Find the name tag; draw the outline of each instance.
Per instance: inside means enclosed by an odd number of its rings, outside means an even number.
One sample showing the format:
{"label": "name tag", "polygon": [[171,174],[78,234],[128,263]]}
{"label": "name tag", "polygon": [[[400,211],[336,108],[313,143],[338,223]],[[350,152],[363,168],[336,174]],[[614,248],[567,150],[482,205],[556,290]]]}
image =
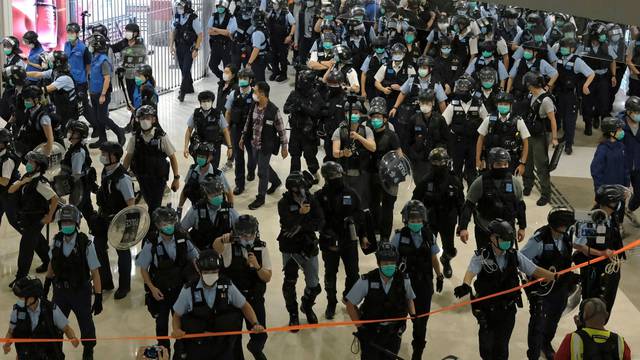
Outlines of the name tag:
{"label": "name tag", "polygon": [[259,251],[263,251],[264,249],[264,247],[254,247],[253,250],[254,252]]}
{"label": "name tag", "polygon": [[273,126],[273,122],[274,124],[273,120],[266,120],[265,122],[265,126]]}
{"label": "name tag", "polygon": [[458,66],[451,66],[451,70],[457,70],[458,68]]}
{"label": "name tag", "polygon": [[347,196],[343,196],[343,205],[352,205],[352,199],[350,195],[345,195]]}
{"label": "name tag", "polygon": [[596,239],[596,244],[605,244],[605,237],[603,236],[597,236]]}
{"label": "name tag", "polygon": [[372,289],[379,289],[380,287],[380,283],[376,282],[374,282],[370,284]]}
{"label": "name tag", "polygon": [[434,190],[434,184],[432,183],[428,183],[427,186],[427,191],[429,192],[433,192]]}
{"label": "name tag", "polygon": [[402,237],[400,240],[401,243],[405,244],[409,244],[411,240],[412,239],[410,239],[406,237]]}
{"label": "name tag", "polygon": [[26,312],[22,312],[22,311],[17,313],[17,318],[21,320],[27,319],[26,318]]}
{"label": "name tag", "polygon": [[185,239],[181,239],[177,240],[177,243],[180,244],[185,242]]}
{"label": "name tag", "polygon": [[544,250],[554,250],[554,248],[555,248],[553,244],[544,244]]}
{"label": "name tag", "polygon": [[505,192],[509,193],[513,193],[513,184],[511,183],[506,183],[505,186]]}

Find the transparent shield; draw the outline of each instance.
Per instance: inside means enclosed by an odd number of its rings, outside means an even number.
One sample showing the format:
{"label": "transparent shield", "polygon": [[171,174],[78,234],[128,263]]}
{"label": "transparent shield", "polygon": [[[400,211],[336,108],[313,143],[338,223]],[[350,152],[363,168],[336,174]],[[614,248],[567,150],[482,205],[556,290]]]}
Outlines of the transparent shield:
{"label": "transparent shield", "polygon": [[118,214],[114,216],[108,229],[108,242],[115,248],[119,250],[126,250],[131,248],[140,242],[146,235],[150,225],[150,218],[146,208],[138,205],[134,205],[121,210]]}
{"label": "transparent shield", "polygon": [[[60,165],[66,151],[65,147],[61,144],[54,141],[51,152],[49,156],[49,166],[47,171],[45,175],[48,179],[52,179],[58,174],[60,169]],[[41,154],[45,153],[44,148],[45,150],[46,143],[42,143],[36,147],[33,151]]]}
{"label": "transparent shield", "polygon": [[378,168],[378,173],[380,182],[383,189],[389,194],[393,196],[397,196],[399,187],[402,186],[410,187],[413,182],[411,175],[412,174],[412,170],[410,162],[406,156],[396,151],[390,151],[381,158]]}

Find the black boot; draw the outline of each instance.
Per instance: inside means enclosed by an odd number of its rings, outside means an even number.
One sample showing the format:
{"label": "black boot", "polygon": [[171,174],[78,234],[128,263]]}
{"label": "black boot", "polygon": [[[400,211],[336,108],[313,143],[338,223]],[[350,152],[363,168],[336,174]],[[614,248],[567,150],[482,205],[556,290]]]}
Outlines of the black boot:
{"label": "black boot", "polygon": [[267,358],[262,351],[262,349],[258,348],[251,341],[247,344],[247,348],[249,351],[253,356],[255,360],[267,360]]}
{"label": "black boot", "polygon": [[600,124],[600,118],[601,117],[597,116],[593,119],[593,127],[594,129],[598,129]]}
{"label": "black boot", "polygon": [[[289,313],[290,320],[289,321],[289,326],[295,326],[299,325],[299,316],[297,311],[294,313]],[[300,331],[296,329],[297,330],[290,330],[291,333],[296,333]]]}
{"label": "black boot", "polygon": [[83,349],[82,360],[93,360],[93,356],[94,350],[93,352],[93,347],[84,347]]}
{"label": "black boot", "polygon": [[412,346],[413,350],[411,359],[414,360],[421,360],[422,358],[423,352],[427,343],[424,341],[418,341],[414,340],[413,342],[412,340]]}
{"label": "black boot", "polygon": [[[290,317],[289,326],[299,325],[298,306],[295,285],[296,287],[296,280],[287,280],[285,279],[282,286],[282,291],[285,302],[285,305]],[[299,330],[293,330],[291,332],[295,333]]]}
{"label": "black boot", "polygon": [[315,304],[315,300],[317,296],[321,291],[320,285],[317,285],[317,287],[310,289],[305,289],[305,293],[301,300],[301,305],[300,309],[306,316],[308,324],[317,324],[318,320],[317,316],[313,310],[313,305]]}
{"label": "black boot", "polygon": [[452,277],[452,268],[450,262],[450,258],[447,254],[443,254],[440,259],[441,264],[442,262],[443,268],[443,273],[444,277],[448,279]]}
{"label": "black boot", "polygon": [[584,135],[589,136],[593,135],[592,134],[592,120],[590,119],[584,119],[585,124]]}
{"label": "black boot", "polygon": [[325,311],[325,317],[327,320],[331,320],[334,319],[337,302],[336,300],[330,300],[327,305],[327,307]]}

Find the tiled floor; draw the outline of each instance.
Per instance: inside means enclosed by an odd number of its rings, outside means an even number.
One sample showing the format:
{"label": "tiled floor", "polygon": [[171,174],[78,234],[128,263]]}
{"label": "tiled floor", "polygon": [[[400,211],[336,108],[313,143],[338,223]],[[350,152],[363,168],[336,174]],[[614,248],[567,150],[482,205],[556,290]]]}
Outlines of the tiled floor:
{"label": "tiled floor", "polygon": [[[265,352],[270,359],[354,359],[359,357],[351,353],[353,326],[342,326],[333,328],[302,331],[298,334],[282,333],[270,333]],[[429,321],[427,350],[423,359],[440,359],[452,353],[462,359],[478,359],[477,345],[477,323],[467,307],[434,315]],[[135,336],[154,335],[154,324],[144,305],[144,295],[141,277],[135,272],[130,295],[124,300],[114,301],[112,292],[105,294],[104,312],[95,318],[98,337]],[[267,204],[254,213],[259,219],[262,238],[271,249],[274,275],[266,294],[268,326],[284,326],[288,321],[281,293],[282,277],[282,263],[275,239],[279,229],[275,211],[281,190],[267,197]],[[588,167],[593,153],[593,146],[586,146],[598,141],[593,137],[589,139],[581,139],[572,156],[563,158],[560,166],[553,175],[559,177],[558,188],[566,193],[568,199],[580,198],[575,207],[588,205],[584,198],[592,197],[592,186],[589,177]],[[609,326],[624,335],[631,346],[640,344],[640,333],[636,330],[640,314],[637,307],[640,300],[640,289],[634,275],[640,267],[637,255],[625,267],[621,288]],[[10,311],[15,299],[6,286],[12,279],[15,273],[18,244],[16,233],[3,222],[0,231],[2,242],[0,249],[0,322],[7,324]],[[173,93],[161,97],[159,112],[163,128],[169,133],[174,144],[180,153],[187,118],[196,104],[195,95],[188,96],[187,101],[181,104],[176,101]],[[459,255],[453,262],[454,277],[446,281],[443,293],[434,295],[432,305],[434,309],[458,302],[453,295],[453,288],[460,284],[474,246],[458,243]],[[99,341],[96,350],[96,359],[133,359],[136,347],[149,342],[115,340],[111,341]],[[525,359],[528,307],[525,299],[525,307],[519,311],[510,346],[513,359]],[[543,224],[549,207],[536,207],[537,193],[526,199],[529,222],[528,235]],[[257,181],[249,183],[246,193],[236,198],[235,206],[240,213],[251,212],[246,208],[256,192]],[[272,100],[278,105],[282,105],[290,89],[289,84],[272,84]],[[575,330],[571,316],[566,316],[561,321],[554,344],[558,345],[564,333]],[[410,326],[404,336],[400,357],[410,358],[411,331]],[[360,255],[360,272],[368,271],[375,266],[375,257]],[[282,178],[288,173],[289,161],[278,158],[272,164]],[[111,116],[123,125],[130,116],[125,110],[118,110]],[[409,197],[410,189],[402,190],[396,205],[396,214]],[[321,294],[315,306],[322,322],[326,301]],[[199,90],[208,89],[215,90],[215,81],[208,79],[196,84]],[[69,345],[64,345],[69,359],[79,359],[81,350],[71,350]],[[349,320],[343,306],[339,305],[335,321]],[[186,172],[189,163],[180,154],[179,159],[182,175]],[[116,270],[115,251],[113,251],[111,268]],[[177,195],[172,195],[165,200],[177,203]],[[97,151],[92,151],[95,164],[99,164]],[[298,294],[301,295],[303,281],[299,281]],[[395,225],[400,226],[400,217],[395,216]],[[339,285],[345,276],[339,273]],[[76,321],[70,323],[77,329]]]}

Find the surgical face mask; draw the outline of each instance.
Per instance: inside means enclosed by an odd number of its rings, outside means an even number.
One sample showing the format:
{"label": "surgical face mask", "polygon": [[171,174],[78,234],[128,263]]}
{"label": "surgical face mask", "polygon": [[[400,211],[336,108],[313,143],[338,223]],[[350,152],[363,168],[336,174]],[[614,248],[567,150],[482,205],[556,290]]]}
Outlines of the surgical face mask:
{"label": "surgical face mask", "polygon": [[489,51],[484,51],[483,50],[482,55],[484,58],[488,58],[493,56],[493,52]]}
{"label": "surgical face mask", "polygon": [[573,32],[566,32],[568,33],[564,33],[564,38],[575,38],[575,33]]}
{"label": "surgical face mask", "polygon": [[619,141],[620,141],[624,138],[625,134],[624,130],[620,129],[615,135],[615,138]]}
{"label": "surgical face mask", "polygon": [[20,299],[16,300],[16,305],[21,308],[24,308],[25,306],[25,300],[23,299]]}
{"label": "surgical face mask", "polygon": [[328,21],[332,21],[334,20],[334,16],[332,15],[327,15],[323,18]]}
{"label": "surgical face mask", "polygon": [[506,115],[510,113],[511,107],[510,105],[504,105],[498,104],[497,106],[498,112],[502,115]]}
{"label": "surgical face mask", "polygon": [[259,98],[257,94],[253,93],[255,94],[252,94],[252,98],[254,102],[259,102]]}
{"label": "surgical face mask", "polygon": [[437,25],[440,32],[445,33],[447,30],[449,26],[449,24],[447,23],[438,23],[438,25]]}
{"label": "surgical face mask", "polygon": [[212,107],[212,102],[208,101],[204,101],[200,103],[201,109],[205,111],[209,111]]}
{"label": "surgical face mask", "polygon": [[26,109],[28,110],[34,107],[35,105],[33,101],[29,101],[25,100],[24,103],[25,110]]}
{"label": "surgical face mask", "polygon": [[451,48],[443,48],[445,47],[441,48],[441,53],[446,56],[448,56],[451,52]]}
{"label": "surgical face mask", "polygon": [[73,42],[77,40],[77,35],[74,33],[68,33],[67,36],[67,40],[71,42]]}
{"label": "surgical face mask", "polygon": [[534,41],[538,43],[544,41],[544,35],[534,35]]}
{"label": "surgical face mask", "polygon": [[245,79],[240,79],[238,83],[240,87],[245,87],[249,86],[249,81]]}
{"label": "surgical face mask", "polygon": [[411,44],[413,43],[415,39],[415,35],[411,34],[408,34],[404,37],[407,44]]}
{"label": "surgical face mask", "polygon": [[631,118],[634,122],[640,122],[640,113],[636,113],[632,115]]}
{"label": "surgical face mask", "polygon": [[351,114],[350,119],[352,123],[359,123],[360,119],[360,114]]}
{"label": "surgical face mask", "polygon": [[421,231],[423,227],[423,223],[409,223],[407,226],[412,232],[417,233]]}
{"label": "surgical face mask", "polygon": [[607,41],[607,35],[603,34],[601,36],[600,34],[598,38],[599,42],[603,43]]}
{"label": "surgical face mask", "polygon": [[62,225],[61,228],[61,232],[66,235],[70,235],[74,233],[76,229],[75,225]]}
{"label": "surgical face mask", "polygon": [[400,62],[402,61],[404,56],[401,54],[396,54],[392,55],[392,60],[396,62]]}
{"label": "surgical face mask", "polygon": [[207,158],[205,157],[198,156],[196,159],[197,165],[201,167],[203,167],[207,162]]}
{"label": "surgical face mask", "polygon": [[27,163],[25,166],[26,172],[28,173],[32,173],[34,170],[34,165],[30,163]]}
{"label": "surgical face mask", "polygon": [[90,53],[94,53],[95,49],[94,50],[93,46],[88,46],[88,50]]}
{"label": "surgical face mask", "polygon": [[467,12],[466,9],[458,9],[457,12],[458,15],[466,15]]}
{"label": "surgical face mask", "polygon": [[384,48],[375,48],[375,52],[378,54],[383,54],[385,50]]}
{"label": "surgical face mask", "polygon": [[213,286],[217,281],[219,277],[219,274],[217,273],[206,273],[202,274],[202,280],[205,286],[206,285],[208,287],[213,287]]}
{"label": "surgical face mask", "polygon": [[334,44],[331,42],[323,42],[323,47],[325,50],[329,50],[333,49]]}
{"label": "surgical face mask", "polygon": [[385,124],[384,123],[383,119],[377,118],[375,118],[371,120],[371,124],[373,128],[377,130],[378,129],[383,128],[381,127]]}
{"label": "surgical face mask", "polygon": [[503,251],[505,251],[511,248],[511,242],[509,241],[498,241],[498,248]]}
{"label": "surgical face mask", "polygon": [[185,11],[184,8],[180,7],[177,8],[177,12],[179,15],[183,15]]}
{"label": "surgical face mask", "polygon": [[12,49],[4,48],[3,50],[4,54],[8,56],[12,53]]}
{"label": "surgical face mask", "polygon": [[434,105],[428,104],[421,104],[420,107],[420,111],[424,114],[429,114],[432,112],[433,106]]}
{"label": "surgical face mask", "polygon": [[227,73],[223,73],[223,80],[226,82],[230,81],[232,78],[231,74]]}
{"label": "surgical face mask", "polygon": [[140,86],[144,84],[144,79],[143,79],[139,77],[135,77],[135,84],[138,86]]}
{"label": "surgical face mask", "polygon": [[152,122],[149,120],[141,120],[140,123],[141,128],[146,131],[146,130],[150,130],[152,127]]}
{"label": "surgical face mask", "polygon": [[218,7],[217,10],[218,14],[222,14],[224,13],[226,9],[223,7]]}
{"label": "surgical face mask", "polygon": [[525,60],[531,60],[533,57],[533,52],[529,51],[524,51],[523,56]]}
{"label": "surgical face mask", "polygon": [[428,76],[430,72],[429,69],[419,68],[418,70],[418,74],[420,77],[424,77]]}
{"label": "surgical face mask", "polygon": [[560,50],[561,55],[564,56],[568,56],[571,52],[569,48],[565,47],[561,47]]}
{"label": "surgical face mask", "polygon": [[486,81],[482,82],[482,87],[485,89],[490,89],[494,86],[494,82],[492,81]]}
{"label": "surgical face mask", "polygon": [[490,171],[491,176],[495,179],[504,179],[509,173],[509,168],[492,168]]}
{"label": "surgical face mask", "polygon": [[168,235],[173,235],[175,231],[175,226],[173,225],[166,225],[162,227],[161,226],[160,230],[163,234]]}
{"label": "surgical face mask", "polygon": [[125,37],[128,41],[129,40],[133,39],[134,35],[133,32],[128,31],[126,32],[125,33]]}
{"label": "surgical face mask", "polygon": [[223,195],[220,194],[215,196],[210,199],[209,200],[210,204],[217,207],[221,205],[223,201]]}
{"label": "surgical face mask", "polygon": [[380,14],[383,15],[384,15],[386,11],[385,10],[384,8],[380,8]]}
{"label": "surgical face mask", "polygon": [[110,165],[111,163],[110,159],[105,155],[101,155],[100,158],[100,162],[104,165]]}
{"label": "surgical face mask", "polygon": [[528,30],[532,30],[534,29],[536,24],[534,23],[527,23],[526,25],[526,29]]}
{"label": "surgical face mask", "polygon": [[393,277],[394,274],[396,270],[396,264],[389,264],[385,265],[381,265],[380,269],[383,275],[389,278]]}
{"label": "surgical face mask", "polygon": [[478,8],[477,7],[477,2],[468,2],[469,7],[472,9]]}

